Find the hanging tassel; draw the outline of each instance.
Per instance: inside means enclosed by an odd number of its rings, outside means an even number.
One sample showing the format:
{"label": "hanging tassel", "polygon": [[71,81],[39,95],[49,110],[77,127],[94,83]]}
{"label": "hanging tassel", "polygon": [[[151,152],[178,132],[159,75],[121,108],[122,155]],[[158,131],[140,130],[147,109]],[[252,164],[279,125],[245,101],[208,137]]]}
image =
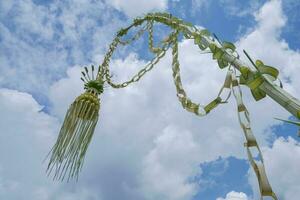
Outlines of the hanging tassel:
{"label": "hanging tassel", "polygon": [[[61,129],[56,142],[49,154],[51,155],[47,170],[48,176],[52,172],[54,172],[53,180],[59,180],[63,181],[65,177],[68,177],[68,181],[72,178],[76,178],[78,181],[78,175],[81,170],[86,152],[94,132],[98,119],[100,107],[100,99],[98,98],[99,94],[103,92],[103,81],[95,80],[90,79],[87,68],[85,67],[86,73],[82,72],[83,76],[82,80],[85,82],[85,92],[75,99],[69,108],[67,112]],[[92,74],[95,68],[92,65]],[[94,78],[93,73],[92,76]]]}

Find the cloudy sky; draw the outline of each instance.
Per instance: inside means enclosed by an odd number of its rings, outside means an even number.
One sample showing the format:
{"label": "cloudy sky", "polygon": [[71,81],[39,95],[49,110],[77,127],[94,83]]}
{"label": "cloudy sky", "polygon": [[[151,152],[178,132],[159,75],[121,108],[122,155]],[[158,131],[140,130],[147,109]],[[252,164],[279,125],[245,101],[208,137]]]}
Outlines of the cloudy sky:
{"label": "cloudy sky", "polygon": [[[102,96],[100,117],[95,134],[88,151],[84,167],[78,182],[61,183],[52,180],[45,175],[46,164],[43,160],[55,141],[68,106],[83,90],[80,78],[80,71],[82,66],[101,63],[108,46],[117,30],[129,24],[133,17],[139,16],[151,11],[166,11],[196,25],[205,27],[223,40],[234,42],[243,60],[242,50],[246,49],[254,59],[262,59],[266,64],[278,67],[285,90],[300,99],[299,65],[300,61],[300,2],[296,0],[251,1],[225,0],[206,1],[202,0],[152,0],[113,0],[109,1],[85,0],[52,1],[34,0],[12,0],[0,2],[0,167],[0,199],[13,200],[174,200],[247,200],[258,199],[258,188],[256,178],[248,162],[243,144],[245,139],[239,126],[234,99],[211,112],[208,116],[201,118],[185,111],[178,102],[172,78],[170,51],[156,67],[139,82],[121,90],[115,90],[108,87]],[[243,87],[244,101],[250,112],[254,133],[261,146],[270,183],[281,200],[297,200],[300,195],[300,148],[296,127],[275,121],[274,117],[289,119],[291,115],[268,97],[258,102],[253,99],[248,89]],[[220,70],[210,55],[200,54],[200,50],[193,45],[193,41],[181,40],[179,46],[179,55],[184,86],[188,94],[193,100],[202,104],[207,103],[217,95],[226,74],[226,70]],[[111,66],[115,81],[120,82],[129,78],[149,60],[143,39],[130,48],[120,49],[112,61]],[[158,36],[164,32],[157,31]]]}

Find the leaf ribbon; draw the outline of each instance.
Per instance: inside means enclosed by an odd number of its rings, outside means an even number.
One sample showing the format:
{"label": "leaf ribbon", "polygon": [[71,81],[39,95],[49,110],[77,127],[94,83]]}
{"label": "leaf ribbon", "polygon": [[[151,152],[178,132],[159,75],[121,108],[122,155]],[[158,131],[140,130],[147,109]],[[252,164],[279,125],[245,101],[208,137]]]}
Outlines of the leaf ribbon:
{"label": "leaf ribbon", "polygon": [[250,88],[252,95],[256,101],[258,101],[262,99],[266,96],[266,93],[258,87],[265,81],[266,76],[268,76],[271,81],[275,81],[277,79],[279,72],[275,67],[265,65],[261,60],[257,60],[255,63],[257,71],[255,72],[251,71],[248,67],[243,67],[243,65],[240,69],[241,74],[240,79],[240,84],[242,84],[246,85]]}
{"label": "leaf ribbon", "polygon": [[227,42],[222,42],[222,48],[220,48],[215,44],[211,43],[209,46],[210,49],[213,55],[213,59],[218,61],[218,66],[222,69],[228,66],[229,64],[229,62],[225,59],[223,57],[226,53],[226,49],[228,49],[234,52],[236,48],[233,43]]}

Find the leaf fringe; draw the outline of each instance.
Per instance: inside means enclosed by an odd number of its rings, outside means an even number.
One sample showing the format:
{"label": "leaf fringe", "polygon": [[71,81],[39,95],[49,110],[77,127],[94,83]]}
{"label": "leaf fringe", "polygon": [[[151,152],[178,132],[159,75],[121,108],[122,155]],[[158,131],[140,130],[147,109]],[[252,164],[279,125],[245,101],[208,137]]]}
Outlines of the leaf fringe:
{"label": "leaf fringe", "polygon": [[98,120],[100,105],[100,101],[96,95],[89,92],[85,92],[85,93],[76,98],[76,99],[71,105],[67,112],[61,129],[59,135],[55,144],[49,153],[51,155],[49,163],[47,169],[48,176],[54,171],[54,180],[59,180],[63,181],[66,176],[68,181],[72,178],[76,178],[78,181],[78,175],[82,168],[84,162],[84,158],[88,147],[94,132]]}

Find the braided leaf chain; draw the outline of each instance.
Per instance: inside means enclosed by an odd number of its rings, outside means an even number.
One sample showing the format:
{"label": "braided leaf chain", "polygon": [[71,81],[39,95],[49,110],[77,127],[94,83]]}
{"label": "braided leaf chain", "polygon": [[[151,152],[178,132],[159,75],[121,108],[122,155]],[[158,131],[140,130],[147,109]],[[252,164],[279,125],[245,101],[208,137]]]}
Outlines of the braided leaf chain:
{"label": "braided leaf chain", "polygon": [[172,65],[173,77],[176,88],[177,94],[177,96],[183,107],[185,109],[190,112],[194,113],[197,115],[204,116],[206,113],[204,109],[199,109],[200,105],[198,104],[193,103],[187,96],[185,91],[183,88],[180,75],[180,70],[179,66],[180,66],[178,59],[178,42],[177,38],[178,32],[176,32],[176,33],[173,40],[172,53],[173,58],[172,61]]}
{"label": "braided leaf chain", "polygon": [[141,28],[132,38],[125,40],[120,40],[119,42],[120,44],[126,46],[124,45],[128,45],[136,40],[137,40],[143,35],[146,30],[148,30],[148,26],[145,26]]}
{"label": "braided leaf chain", "polygon": [[[240,86],[235,74],[235,72],[231,71],[232,77],[232,91],[236,100],[238,113],[238,117],[239,119],[240,125],[244,133],[246,140],[245,146],[247,150],[248,159],[249,159],[251,165],[254,170],[258,180],[260,191],[261,196],[261,200],[262,200],[264,196],[270,196],[275,200],[277,200],[276,194],[274,193],[270,184],[267,177],[265,170],[263,158],[261,151],[254,135],[253,134],[251,129],[249,113],[246,107],[243,102],[242,98],[242,94]],[[259,161],[255,160],[253,154],[251,153],[251,149],[254,149],[252,148],[257,149],[259,157],[258,155]]]}
{"label": "braided leaf chain", "polygon": [[109,49],[106,54],[102,63],[99,67],[97,77],[96,79],[99,80],[103,80],[105,77],[108,84],[110,81],[110,76],[109,63],[112,56],[119,42],[119,37],[116,37],[111,44],[110,43]]}
{"label": "braided leaf chain", "polygon": [[[226,103],[229,98],[231,93],[230,89],[231,83],[231,74],[227,74],[223,85],[219,92],[217,98],[212,101],[205,106],[192,102],[190,98],[188,98],[184,89],[181,81],[180,70],[180,66],[178,58],[178,42],[177,35],[178,37],[178,32],[176,32],[173,36],[172,57],[173,55],[172,64],[173,78],[177,93],[177,96],[182,105],[184,109],[195,114],[199,116],[203,116],[207,114],[212,110],[218,106],[219,104]],[[227,90],[227,94],[225,100],[222,99],[221,96],[222,93],[225,93],[225,87]]]}
{"label": "braided leaf chain", "polygon": [[148,28],[149,26],[148,30],[149,34],[149,39],[148,43],[150,51],[156,54],[156,53],[160,53],[158,52],[162,51],[162,49],[158,47],[154,47],[153,36],[153,25],[154,23],[152,19],[150,22],[149,20],[149,24]]}
{"label": "braided leaf chain", "polygon": [[106,72],[105,74],[107,83],[114,88],[122,88],[126,87],[130,84],[138,81],[148,72],[152,69],[153,69],[154,65],[156,65],[165,54],[168,48],[168,44],[165,44],[162,49],[157,55],[156,57],[155,57],[142,69],[129,80],[119,84],[115,83],[112,82],[111,77],[109,74],[109,68],[107,67],[105,68]]}

